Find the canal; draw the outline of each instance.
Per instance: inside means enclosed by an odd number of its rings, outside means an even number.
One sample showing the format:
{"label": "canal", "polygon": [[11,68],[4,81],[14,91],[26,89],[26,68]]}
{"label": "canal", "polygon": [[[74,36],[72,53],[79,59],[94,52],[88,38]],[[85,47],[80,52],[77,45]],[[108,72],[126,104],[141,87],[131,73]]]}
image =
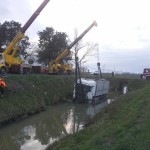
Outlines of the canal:
{"label": "canal", "polygon": [[103,102],[95,104],[73,104],[72,102],[64,103],[55,106],[51,106],[45,111],[40,113],[18,121],[0,128],[0,150],[45,150],[47,146],[69,134],[72,134],[82,129],[85,123],[86,122],[104,107],[110,103],[110,101],[103,101]]}

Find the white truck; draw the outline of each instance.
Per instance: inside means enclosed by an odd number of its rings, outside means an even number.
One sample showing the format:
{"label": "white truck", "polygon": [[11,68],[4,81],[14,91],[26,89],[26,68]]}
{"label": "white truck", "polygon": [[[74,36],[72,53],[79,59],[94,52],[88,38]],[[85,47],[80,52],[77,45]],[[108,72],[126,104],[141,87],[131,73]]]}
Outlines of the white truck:
{"label": "white truck", "polygon": [[77,82],[77,83],[74,88],[73,99],[74,101],[79,102],[83,102],[94,101],[96,99],[100,99],[102,97],[107,95],[109,88],[109,81],[105,79],[100,79],[96,80],[92,79],[87,79],[81,78],[81,84],[79,79]]}

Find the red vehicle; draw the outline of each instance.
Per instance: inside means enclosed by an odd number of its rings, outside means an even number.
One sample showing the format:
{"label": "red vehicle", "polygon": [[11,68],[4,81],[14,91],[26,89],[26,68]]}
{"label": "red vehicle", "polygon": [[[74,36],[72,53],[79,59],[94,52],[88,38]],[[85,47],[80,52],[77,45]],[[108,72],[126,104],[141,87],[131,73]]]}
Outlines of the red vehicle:
{"label": "red vehicle", "polygon": [[143,74],[141,74],[141,78],[144,79],[150,80],[150,68],[145,68],[143,72]]}

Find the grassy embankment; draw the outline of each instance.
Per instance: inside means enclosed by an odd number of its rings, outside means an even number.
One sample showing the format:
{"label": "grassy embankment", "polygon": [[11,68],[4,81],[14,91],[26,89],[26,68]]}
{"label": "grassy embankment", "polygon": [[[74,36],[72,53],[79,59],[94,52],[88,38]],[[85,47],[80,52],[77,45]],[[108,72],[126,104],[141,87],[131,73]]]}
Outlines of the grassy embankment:
{"label": "grassy embankment", "polygon": [[79,132],[72,135],[70,135],[56,143],[48,148],[48,150],[77,150],[75,149],[84,150],[123,150],[149,150],[150,144],[150,140],[149,142],[150,136],[150,82],[142,80],[135,79],[131,79],[128,81],[129,87],[129,92],[125,95],[120,94],[114,90],[118,87],[117,79],[111,79],[111,88],[110,97],[115,97],[115,101],[106,107],[100,112],[96,116],[93,121],[91,126],[85,128]]}
{"label": "grassy embankment", "polygon": [[15,120],[23,116],[29,115],[40,111],[45,109],[47,107],[46,106],[58,103],[58,102],[67,100],[72,93],[73,89],[73,77],[69,76],[58,76],[38,75],[18,75],[14,76],[10,76],[5,78],[7,85],[6,91],[4,97],[0,99],[0,125],[6,123],[6,122]]}
{"label": "grassy embankment", "polygon": [[[117,89],[121,79],[114,79],[110,79],[111,85],[109,97],[117,97],[115,101],[105,108],[94,118],[91,126],[73,135],[70,135],[59,142],[55,144],[48,149],[68,150],[79,149],[84,150],[92,149],[96,150],[103,149],[109,150],[110,149],[119,150],[128,149],[135,150],[133,149],[145,150],[149,149],[150,144],[149,140],[150,136],[150,92],[150,88],[149,81],[138,80],[136,79],[131,79],[128,81],[129,87],[129,91],[127,95],[119,95],[121,94],[114,90]],[[7,85],[6,93],[4,97],[0,101],[0,122],[11,120],[15,120],[19,117],[25,115],[34,113],[46,108],[47,105],[55,104],[61,101],[67,100],[68,97],[71,96],[73,88],[73,80],[74,80],[72,76],[50,76],[30,75],[25,76],[11,76],[6,78]]]}

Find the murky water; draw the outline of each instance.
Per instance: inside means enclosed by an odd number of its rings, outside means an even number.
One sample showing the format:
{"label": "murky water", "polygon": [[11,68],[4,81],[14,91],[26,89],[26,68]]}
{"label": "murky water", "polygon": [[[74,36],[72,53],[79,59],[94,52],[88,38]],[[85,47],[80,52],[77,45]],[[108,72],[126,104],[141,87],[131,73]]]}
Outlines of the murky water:
{"label": "murky water", "polygon": [[78,131],[82,129],[84,124],[85,124],[85,120],[87,120],[95,115],[102,108],[108,104],[108,102],[106,101],[101,103],[92,105],[93,104],[72,104],[71,102],[66,104],[66,103],[59,105],[50,107],[45,111],[22,120],[16,122],[1,128],[0,129],[0,150],[44,150],[47,146],[51,144],[55,141],[58,140],[64,136],[68,134],[71,134]]}

